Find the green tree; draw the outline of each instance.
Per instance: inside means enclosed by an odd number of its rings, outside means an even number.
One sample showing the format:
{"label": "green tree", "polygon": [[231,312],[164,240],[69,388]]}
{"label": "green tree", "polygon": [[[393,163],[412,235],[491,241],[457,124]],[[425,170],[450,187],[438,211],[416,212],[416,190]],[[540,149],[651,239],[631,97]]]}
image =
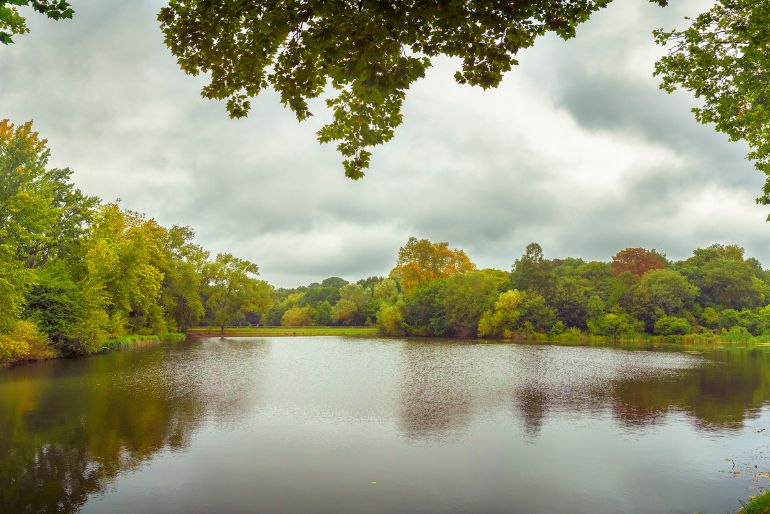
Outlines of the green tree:
{"label": "green tree", "polygon": [[536,243],[530,243],[526,248],[525,253],[520,259],[516,260],[512,268],[511,277],[511,288],[523,291],[530,290],[549,298],[554,294],[555,286],[555,282],[551,272],[554,264],[544,258],[543,251],[540,245]]}
{"label": "green tree", "polygon": [[531,0],[527,2],[443,2],[313,1],[269,3],[191,0],[172,0],[157,15],[167,44],[183,71],[192,75],[205,74],[211,79],[201,92],[205,98],[225,100],[230,117],[247,116],[251,99],[269,87],[277,91],[283,105],[289,107],[300,121],[312,116],[307,101],[333,90],[325,104],[334,111],[332,120],[317,133],[321,143],[337,141],[347,177],[361,178],[371,159],[370,147],[389,141],[402,121],[401,109],[409,86],[424,75],[433,58],[442,55],[460,58],[463,66],[455,75],[456,82],[487,88],[497,86],[516,61],[518,51],[532,46],[537,38],[550,32],[566,40],[574,36],[576,27],[610,0]]}
{"label": "green tree", "polygon": [[598,318],[588,322],[589,331],[593,334],[608,337],[615,341],[623,337],[634,337],[644,329],[644,323],[625,313],[608,313]]}
{"label": "green tree", "polygon": [[364,308],[369,300],[370,296],[368,291],[358,284],[350,284],[340,288],[340,299],[333,308],[332,315],[333,322],[338,324],[351,326],[354,325],[362,325],[366,319]]}
{"label": "green tree", "polygon": [[450,249],[447,242],[434,243],[426,239],[419,240],[411,236],[406,245],[399,249],[397,264],[390,272],[390,278],[397,280],[405,294],[426,283],[456,274],[474,270],[476,266],[461,249]]}
{"label": "green tree", "polygon": [[377,314],[377,326],[380,334],[388,336],[402,336],[406,334],[407,327],[404,318],[403,310],[404,308],[403,304],[399,303],[398,304],[384,305]]}
{"label": "green tree", "polygon": [[280,323],[282,326],[299,327],[309,326],[313,325],[312,314],[312,309],[309,305],[304,307],[293,307],[287,310],[283,315]]}
{"label": "green tree", "polygon": [[219,253],[214,261],[207,264],[205,270],[204,293],[207,299],[206,306],[211,313],[211,317],[223,334],[224,328],[246,310],[264,310],[270,307],[272,288],[265,282],[254,279],[251,275],[259,274],[257,265],[226,253]]}
{"label": "green tree", "polygon": [[684,335],[691,332],[692,328],[689,322],[685,318],[670,316],[663,316],[656,321],[654,327],[656,333],[662,335]]}
{"label": "green tree", "polygon": [[662,77],[661,88],[671,93],[679,87],[692,92],[700,101],[699,105],[692,109],[698,121],[705,124],[713,124],[717,130],[728,135],[731,140],[743,140],[752,148],[748,156],[767,177],[763,193],[758,199],[759,204],[770,204],[770,135],[767,130],[767,121],[770,116],[770,93],[767,86],[770,68],[770,3],[762,0],[717,0],[711,8],[694,19],[689,27],[683,30],[658,30],[655,34],[657,43],[668,46],[669,52],[656,65],[655,74]]}
{"label": "green tree", "polygon": [[29,30],[26,24],[26,20],[19,11],[18,7],[23,6],[28,6],[51,19],[57,20],[72,18],[74,11],[66,0],[0,0],[0,43],[7,45],[13,43],[13,36],[28,33]]}

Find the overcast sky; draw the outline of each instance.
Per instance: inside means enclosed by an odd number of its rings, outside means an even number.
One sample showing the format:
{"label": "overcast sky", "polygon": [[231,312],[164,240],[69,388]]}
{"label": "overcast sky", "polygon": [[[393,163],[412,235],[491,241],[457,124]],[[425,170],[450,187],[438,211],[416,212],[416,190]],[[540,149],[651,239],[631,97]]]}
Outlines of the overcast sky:
{"label": "overcast sky", "polygon": [[652,76],[653,65],[662,50],[652,43],[653,28],[682,26],[684,16],[698,14],[712,3],[704,0],[680,0],[664,10],[643,0],[619,0],[579,29],[577,38],[566,42],[549,37],[519,55],[521,62],[493,92],[456,84],[452,76],[459,63],[441,59],[407,95],[403,123],[390,143],[375,150],[370,172],[357,183],[345,178],[334,145],[320,145],[313,134],[330,115],[316,102],[315,118],[300,124],[271,91],[255,100],[248,120],[230,121],[222,104],[199,98],[204,78],[183,75],[164,44],[155,17],[162,0],[98,1],[72,0],[77,13],[72,21],[53,22],[34,14],[29,17],[30,34],[16,38],[16,44],[0,49],[0,116],[20,122],[32,119],[53,150],[53,165],[72,168],[77,186],[106,200],[121,199],[123,207],[141,211],[165,224],[187,225],[196,229],[198,242],[214,252],[227,251],[259,263],[262,277],[277,285],[292,286],[336,275],[351,279],[389,272],[399,248],[412,234],[464,249],[479,266],[508,269],[530,241],[540,242],[548,258],[570,256],[606,260],[626,246],[655,247],[675,259],[687,257],[693,248],[717,242],[740,244],[767,266],[770,262],[767,209],[754,204],[764,179],[745,159],[746,148],[695,122],[690,112],[695,100],[686,93],[664,94]]}

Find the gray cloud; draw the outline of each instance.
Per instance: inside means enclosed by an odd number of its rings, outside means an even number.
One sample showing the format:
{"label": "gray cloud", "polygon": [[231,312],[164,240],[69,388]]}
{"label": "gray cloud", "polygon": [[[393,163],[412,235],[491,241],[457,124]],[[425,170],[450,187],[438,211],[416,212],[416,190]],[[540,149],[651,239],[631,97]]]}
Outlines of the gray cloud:
{"label": "gray cloud", "polygon": [[0,52],[0,115],[21,121],[34,118],[37,130],[50,140],[55,165],[71,167],[81,188],[108,200],[120,197],[125,207],[145,212],[163,223],[193,226],[200,243],[214,251],[229,251],[259,263],[263,277],[279,285],[294,285],[336,274],[351,279],[388,272],[399,248],[410,235],[448,241],[452,246],[464,248],[479,265],[508,268],[530,241],[540,241],[549,257],[576,256],[606,260],[622,247],[642,245],[666,251],[670,257],[684,258],[693,248],[715,242],[736,242],[764,261],[769,249],[764,209],[753,204],[763,179],[744,159],[745,148],[696,123],[689,111],[695,101],[687,94],[664,95],[651,75],[652,65],[662,50],[652,43],[651,29],[679,25],[683,16],[698,14],[709,2],[689,0],[663,10],[643,2],[618,2],[596,16],[568,43],[549,37],[521,55],[521,65],[508,74],[499,89],[487,92],[455,84],[452,75],[459,63],[441,58],[407,96],[404,121],[392,142],[376,150],[369,174],[358,183],[344,179],[334,146],[317,144],[314,133],[329,116],[317,101],[315,117],[300,125],[270,91],[254,101],[249,119],[230,121],[221,103],[202,100],[198,94],[205,78],[184,76],[165,47],[154,17],[162,0],[76,2],[75,20],[55,23],[36,16],[30,17],[31,32]]}

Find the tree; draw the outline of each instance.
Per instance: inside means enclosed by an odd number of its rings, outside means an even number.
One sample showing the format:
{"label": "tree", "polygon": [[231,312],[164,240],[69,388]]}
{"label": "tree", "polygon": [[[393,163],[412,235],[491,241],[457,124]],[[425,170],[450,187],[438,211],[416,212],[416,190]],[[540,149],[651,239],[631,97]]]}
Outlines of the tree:
{"label": "tree", "polygon": [[405,246],[399,249],[397,264],[390,273],[390,277],[398,280],[404,293],[408,294],[417,287],[423,284],[459,273],[474,270],[476,266],[461,249],[450,249],[447,242],[433,243],[426,239],[419,240],[412,236]]}
{"label": "tree", "polygon": [[767,176],[763,192],[757,201],[765,205],[770,204],[770,135],[767,130],[767,121],[770,116],[770,92],[767,86],[770,75],[770,3],[762,0],[718,0],[709,10],[696,17],[688,29],[667,31],[662,29],[655,32],[656,42],[669,47],[669,53],[656,64],[655,74],[662,77],[661,88],[670,93],[679,87],[692,92],[702,101],[699,106],[692,109],[698,121],[705,124],[714,124],[717,131],[727,134],[732,141],[744,140],[751,149],[748,158],[754,161],[756,167]]}
{"label": "tree", "polygon": [[240,259],[226,253],[219,253],[214,261],[207,264],[205,272],[204,293],[207,298],[206,306],[210,311],[213,319],[223,334],[226,326],[245,310],[254,310],[267,309],[270,305],[272,288],[266,283],[250,276],[258,273],[257,265],[245,260]]}
{"label": "tree", "polygon": [[380,334],[388,336],[402,336],[406,334],[407,327],[404,320],[403,309],[403,304],[384,305],[377,314],[377,327]]}
{"label": "tree", "polygon": [[166,254],[165,265],[161,268],[164,275],[162,287],[161,302],[173,321],[175,329],[183,332],[195,326],[205,313],[205,309],[200,294],[202,279],[200,272],[210,254],[199,246],[192,243],[194,232],[191,228],[174,226],[168,231],[165,250]]}
{"label": "tree", "polygon": [[311,314],[312,310],[310,306],[303,307],[293,307],[289,309],[283,314],[280,325],[284,326],[297,327],[311,326],[313,323]]}
{"label": "tree", "polygon": [[691,332],[692,328],[689,322],[685,318],[670,316],[663,316],[656,321],[654,326],[656,334],[665,335],[684,335]]}
{"label": "tree", "polygon": [[615,342],[621,337],[633,337],[643,330],[644,326],[642,322],[625,313],[608,313],[594,320],[589,320],[588,325],[591,334],[609,337]]}
{"label": "tree", "polygon": [[543,297],[534,291],[520,291],[515,289],[499,294],[493,308],[485,312],[479,320],[478,329],[479,337],[502,338],[510,338],[517,332],[537,332],[544,333],[551,329],[556,321],[556,312],[551,308],[547,306]]}
{"label": "tree", "polygon": [[625,272],[629,272],[637,279],[649,271],[666,267],[667,264],[664,256],[658,253],[654,250],[650,251],[643,248],[626,248],[613,256],[611,266],[613,274],[617,276]]}
{"label": "tree", "polygon": [[50,153],[46,141],[33,131],[31,122],[15,125],[8,120],[0,120],[0,244],[4,246],[29,267],[41,266],[49,259],[62,255],[74,241],[83,235],[97,202],[96,198],[84,195],[70,181],[71,171],[67,169],[47,169]]}
{"label": "tree", "polygon": [[0,0],[0,43],[7,45],[13,43],[13,36],[27,33],[30,31],[27,27],[25,18],[19,13],[17,6],[29,6],[39,13],[44,14],[49,18],[56,20],[72,18],[74,11],[66,0]]}
{"label": "tree", "polygon": [[363,310],[370,297],[368,291],[358,284],[350,284],[340,288],[340,299],[333,308],[332,315],[333,322],[343,325],[362,325],[366,318],[363,314]]}
{"label": "tree", "polygon": [[456,82],[487,88],[497,86],[516,61],[518,51],[532,46],[538,37],[552,32],[565,40],[574,36],[576,27],[610,0],[532,0],[525,2],[484,2],[475,0],[463,2],[389,2],[369,1],[239,2],[192,0],[170,0],[157,16],[167,44],[183,71],[191,75],[208,74],[210,81],[202,90],[203,97],[225,101],[231,118],[247,116],[251,99],[270,86],[280,94],[282,104],[290,108],[301,122],[311,116],[308,100],[321,96],[330,84],[333,94],[325,103],[333,110],[333,119],[317,133],[320,143],[338,141],[346,176],[358,180],[369,165],[372,147],[389,141],[402,121],[401,109],[407,89],[424,75],[433,58],[442,55],[462,58],[462,69],[455,74]]}
{"label": "tree", "polygon": [[691,285],[683,275],[676,271],[669,269],[657,269],[645,273],[638,284],[632,289],[625,307],[628,311],[644,321],[648,330],[652,331],[658,319],[663,316],[681,316],[687,311],[693,308],[699,292],[697,287]]}
{"label": "tree", "polygon": [[498,295],[498,281],[491,275],[482,271],[473,271],[454,275],[442,280],[443,286],[440,299],[443,305],[443,313],[448,331],[448,335],[459,337],[476,337],[480,316],[493,305]]}
{"label": "tree", "polygon": [[546,297],[552,297],[555,286],[551,271],[553,264],[549,261],[545,260],[541,246],[537,243],[530,243],[526,248],[525,253],[520,259],[516,260],[512,268],[511,277],[511,289],[528,290],[534,291]]}

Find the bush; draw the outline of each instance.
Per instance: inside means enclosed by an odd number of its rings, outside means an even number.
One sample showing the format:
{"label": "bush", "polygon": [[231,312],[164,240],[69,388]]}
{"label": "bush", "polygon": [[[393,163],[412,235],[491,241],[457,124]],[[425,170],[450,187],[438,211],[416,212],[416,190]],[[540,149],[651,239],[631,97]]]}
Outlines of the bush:
{"label": "bush", "polygon": [[656,321],[654,326],[656,334],[663,335],[685,335],[691,333],[692,328],[689,322],[683,318],[671,316],[663,316]]}
{"label": "bush", "polygon": [[24,360],[53,358],[55,354],[50,347],[47,338],[39,332],[35,324],[29,321],[18,321],[10,333],[0,334],[0,364],[7,365]]}
{"label": "bush", "polygon": [[609,313],[588,322],[590,333],[594,335],[606,336],[616,340],[622,337],[633,337],[643,330],[644,325],[641,321],[625,313],[617,314],[613,313]]}
{"label": "bush", "polygon": [[309,326],[313,325],[310,306],[306,306],[304,307],[293,307],[287,310],[283,315],[280,322],[281,326],[290,326],[294,327]]}
{"label": "bush", "polygon": [[380,334],[388,336],[403,336],[406,332],[406,325],[404,321],[402,306],[398,304],[394,305],[384,306],[377,314],[377,327]]}

